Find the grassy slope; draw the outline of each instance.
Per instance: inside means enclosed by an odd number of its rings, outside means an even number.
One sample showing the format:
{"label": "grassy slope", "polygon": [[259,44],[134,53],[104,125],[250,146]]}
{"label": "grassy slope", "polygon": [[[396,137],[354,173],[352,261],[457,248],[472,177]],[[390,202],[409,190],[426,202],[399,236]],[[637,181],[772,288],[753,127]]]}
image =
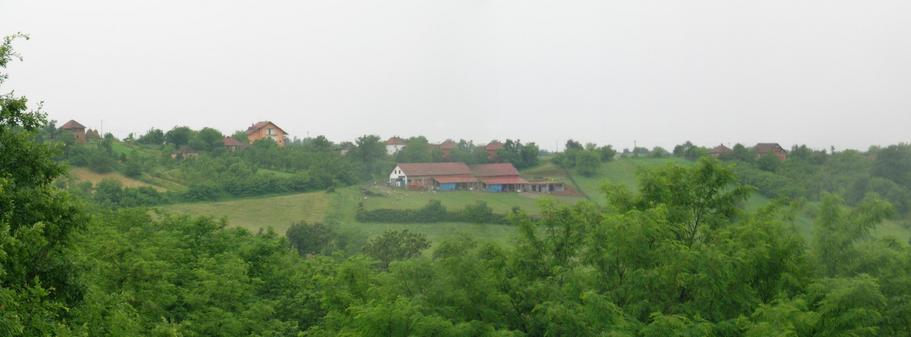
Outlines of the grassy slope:
{"label": "grassy slope", "polygon": [[246,228],[254,232],[262,228],[271,227],[279,233],[283,233],[292,223],[301,221],[312,222],[322,222],[330,206],[329,198],[324,191],[298,194],[233,200],[203,203],[188,203],[163,206],[162,209],[186,214],[212,216],[217,218],[226,217],[229,225]]}
{"label": "grassy slope", "polygon": [[127,177],[118,172],[101,173],[97,173],[87,168],[79,167],[70,167],[70,175],[77,180],[88,181],[94,184],[98,183],[104,179],[112,179],[120,181],[124,187],[129,187],[133,188],[140,187],[150,187],[160,191],[167,190],[164,187],[150,184],[145,182]]}
{"label": "grassy slope", "polygon": [[584,199],[579,197],[551,196],[542,194],[520,193],[495,193],[462,191],[440,192],[407,191],[396,189],[380,189],[387,195],[383,197],[369,197],[364,200],[365,209],[391,208],[396,209],[417,209],[427,204],[429,200],[439,200],[448,210],[456,210],[483,200],[497,213],[509,213],[513,207],[518,207],[530,214],[537,214],[540,198],[550,198],[559,202],[570,204]]}
{"label": "grassy slope", "polygon": [[300,221],[317,222],[336,222],[344,231],[360,233],[368,237],[378,235],[387,230],[407,229],[427,235],[433,243],[444,239],[465,233],[483,242],[507,243],[515,232],[515,227],[504,225],[453,223],[415,224],[387,224],[361,223],[354,220],[357,204],[361,197],[357,187],[339,188],[335,193],[318,192],[204,203],[188,203],[163,206],[162,209],[178,213],[218,217],[226,217],[229,225],[242,227],[255,232],[262,228],[271,227],[278,233],[284,233],[290,224]]}
{"label": "grassy slope", "polygon": [[591,177],[585,177],[571,172],[571,173],[580,190],[594,201],[600,204],[606,204],[606,199],[600,188],[607,182],[622,185],[635,190],[637,173],[641,170],[653,168],[673,163],[685,165],[691,164],[692,162],[677,158],[662,158],[658,159],[648,158],[642,158],[638,159],[618,159],[603,164],[600,168],[597,174]]}
{"label": "grassy slope", "polygon": [[339,189],[331,194],[331,210],[327,217],[327,222],[338,222],[343,229],[356,231],[369,236],[379,235],[387,230],[395,230],[406,229],[427,235],[430,240],[434,242],[464,234],[468,235],[481,242],[491,242],[503,244],[509,243],[517,228],[508,225],[453,223],[414,224],[398,224],[360,223],[355,220],[355,215],[357,204],[362,198],[356,186]]}

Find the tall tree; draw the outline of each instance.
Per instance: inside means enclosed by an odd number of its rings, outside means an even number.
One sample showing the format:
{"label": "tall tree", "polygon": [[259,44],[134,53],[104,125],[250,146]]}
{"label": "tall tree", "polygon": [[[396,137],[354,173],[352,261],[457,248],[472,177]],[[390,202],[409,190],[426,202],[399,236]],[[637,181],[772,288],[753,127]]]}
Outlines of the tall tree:
{"label": "tall tree", "polygon": [[[4,335],[45,336],[59,333],[62,325],[59,321],[68,307],[80,300],[80,287],[73,283],[76,272],[66,252],[73,233],[84,227],[86,219],[66,193],[51,186],[51,182],[63,173],[64,169],[52,159],[56,152],[50,145],[34,143],[35,132],[46,123],[45,114],[40,111],[29,111],[27,98],[8,93],[0,94],[0,307],[0,330]],[[13,51],[12,43],[15,38],[28,38],[24,35],[6,36],[0,46],[0,70],[5,69],[9,61],[19,56]],[[7,73],[0,73],[0,86],[6,81]]]}

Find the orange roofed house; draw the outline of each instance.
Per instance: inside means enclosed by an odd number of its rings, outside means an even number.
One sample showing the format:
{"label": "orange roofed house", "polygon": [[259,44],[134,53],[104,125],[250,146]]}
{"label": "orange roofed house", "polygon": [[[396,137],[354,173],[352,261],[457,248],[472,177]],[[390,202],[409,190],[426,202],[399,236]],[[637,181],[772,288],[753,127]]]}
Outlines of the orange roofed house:
{"label": "orange roofed house", "polygon": [[448,162],[446,163],[400,163],[391,172],[389,178],[389,184],[396,187],[403,187],[414,190],[434,190],[441,191],[464,190],[482,190],[490,192],[561,192],[565,190],[562,182],[550,181],[528,181],[522,178],[516,168],[510,163],[468,165],[458,162]]}
{"label": "orange roofed house", "polygon": [[758,157],[769,155],[773,155],[777,157],[781,160],[786,160],[787,156],[787,151],[783,148],[777,143],[758,143],[754,148],[755,151]]}
{"label": "orange roofed house", "polygon": [[287,137],[287,133],[271,121],[261,121],[250,126],[246,131],[249,143],[251,144],[259,140],[270,138],[280,146],[284,146]]}
{"label": "orange roofed house", "polygon": [[448,162],[446,163],[401,163],[396,166],[390,174],[389,179],[389,185],[417,190],[430,190],[442,186],[447,189],[472,189],[478,186],[478,180],[472,176],[472,171],[465,163],[459,163]]}
{"label": "orange roofed house", "polygon": [[74,137],[76,142],[81,144],[86,142],[86,127],[75,120],[71,120],[66,123],[60,127],[60,130],[71,133]]}
{"label": "orange roofed house", "polygon": [[498,159],[497,152],[501,149],[502,149],[504,145],[500,142],[496,140],[492,140],[486,147],[488,161],[495,161]]}

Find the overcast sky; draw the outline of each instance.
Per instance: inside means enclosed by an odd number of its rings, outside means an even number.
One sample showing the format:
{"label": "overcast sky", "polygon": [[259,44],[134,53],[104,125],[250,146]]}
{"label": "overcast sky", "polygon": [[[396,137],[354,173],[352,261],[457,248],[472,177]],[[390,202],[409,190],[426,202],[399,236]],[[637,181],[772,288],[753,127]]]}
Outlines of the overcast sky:
{"label": "overcast sky", "polygon": [[79,1],[1,0],[0,5],[0,35],[23,31],[33,38],[16,44],[26,61],[13,63],[8,70],[11,77],[4,88],[43,102],[51,118],[62,122],[73,119],[118,135],[177,125],[214,127],[226,132],[243,129],[258,120],[272,120],[296,137],[324,135],[335,141],[351,140],[362,134],[426,136],[432,141],[462,138],[485,142],[495,138],[518,138],[551,149],[568,138],[630,148],[633,143],[668,146],[690,140],[698,144],[778,142],[787,147],[800,142],[816,147],[859,148],[911,140],[911,0],[686,0],[571,1],[499,0],[135,1],[131,0]]}

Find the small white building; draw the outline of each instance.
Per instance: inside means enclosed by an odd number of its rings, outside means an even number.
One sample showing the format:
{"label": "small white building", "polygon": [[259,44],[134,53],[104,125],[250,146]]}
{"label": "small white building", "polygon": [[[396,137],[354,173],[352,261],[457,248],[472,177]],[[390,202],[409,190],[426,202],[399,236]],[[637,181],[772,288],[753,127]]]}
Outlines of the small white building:
{"label": "small white building", "polygon": [[389,184],[396,187],[403,187],[407,186],[408,182],[408,178],[406,173],[402,170],[400,166],[397,165],[392,171],[389,176]]}
{"label": "small white building", "polygon": [[405,140],[397,136],[390,137],[385,143],[386,149],[388,155],[393,155],[395,154],[404,148],[406,143]]}

